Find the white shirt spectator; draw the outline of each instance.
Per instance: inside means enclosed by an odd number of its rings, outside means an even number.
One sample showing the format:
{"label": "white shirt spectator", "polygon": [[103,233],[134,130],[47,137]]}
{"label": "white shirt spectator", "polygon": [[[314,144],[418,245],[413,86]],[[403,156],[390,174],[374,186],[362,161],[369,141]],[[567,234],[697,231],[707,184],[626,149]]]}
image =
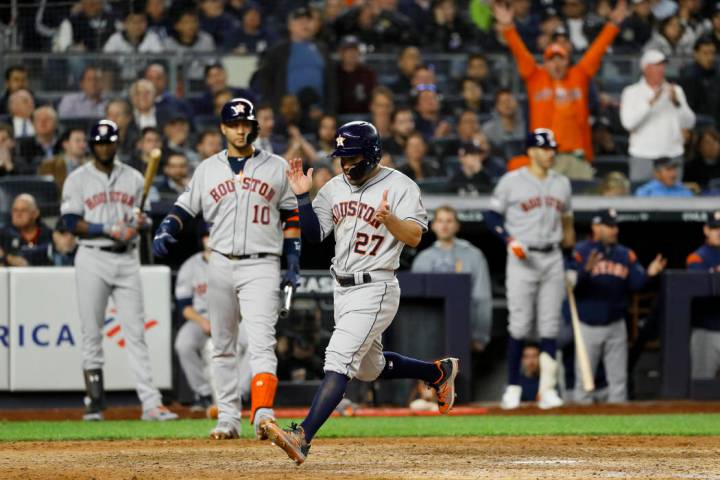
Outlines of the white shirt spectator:
{"label": "white shirt spectator", "polygon": [[[688,105],[683,91],[680,86],[664,83],[663,92],[655,103],[650,104],[656,93],[643,77],[640,81],[625,88],[621,94],[620,117],[623,127],[630,132],[629,143],[629,153],[634,157],[653,159],[661,157],[677,157],[684,153],[684,140],[682,130],[692,128],[695,123],[695,115]],[[669,92],[670,87],[674,89],[677,102],[677,107],[671,100]]]}
{"label": "white shirt spectator", "polygon": [[142,40],[137,47],[133,46],[127,39],[123,31],[118,31],[110,37],[103,48],[103,51],[107,53],[160,53],[164,51],[163,44],[160,38],[155,32],[151,31],[146,32]]}
{"label": "white shirt spectator", "polygon": [[35,131],[31,119],[29,119],[18,117],[12,117],[14,136],[16,138],[22,138],[31,137],[35,135]]}
{"label": "white shirt spectator", "polygon": [[62,118],[69,118],[86,117],[103,118],[105,115],[105,109],[107,104],[107,100],[97,100],[90,98],[83,92],[77,92],[64,95],[61,100],[58,106],[58,115]]}
{"label": "white shirt spectator", "polygon": [[134,119],[139,131],[147,127],[153,127],[157,128],[158,126],[155,107],[154,106],[146,113],[142,113],[137,110],[134,111]]}

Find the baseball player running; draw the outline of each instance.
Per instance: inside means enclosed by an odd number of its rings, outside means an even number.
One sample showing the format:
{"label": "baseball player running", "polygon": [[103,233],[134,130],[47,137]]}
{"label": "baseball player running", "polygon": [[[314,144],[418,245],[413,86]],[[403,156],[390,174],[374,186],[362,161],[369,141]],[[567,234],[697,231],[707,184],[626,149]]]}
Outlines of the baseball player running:
{"label": "baseball player running", "polygon": [[333,231],[335,236],[335,253],[330,270],[335,279],[334,300],[335,328],[327,348],[324,367],[325,377],[314,398],[310,411],[301,425],[292,424],[290,428],[283,430],[274,422],[266,422],[263,426],[268,437],[299,465],[308,455],[311,441],[342,399],[349,381],[354,378],[364,381],[372,381],[379,378],[407,378],[423,380],[436,389],[440,413],[448,413],[454,404],[455,397],[454,382],[459,365],[455,358],[426,362],[382,350],[382,334],[390,325],[399,307],[400,289],[395,275],[403,245],[418,246],[423,232],[427,231],[427,215],[421,201],[419,188],[413,181],[398,171],[380,166],[381,151],[377,129],[368,122],[350,122],[337,129],[333,157],[340,157],[343,171],[322,187],[311,204],[308,192],[312,185],[312,169],[303,175],[301,159],[292,160],[288,176],[292,190],[297,196],[303,233],[309,241],[320,242]]}
{"label": "baseball player running", "polygon": [[540,339],[540,366],[539,407],[545,409],[561,406],[563,402],[556,390],[557,377],[556,344],[560,323],[565,277],[573,284],[578,272],[563,273],[563,255],[560,248],[560,243],[567,259],[571,259],[575,238],[571,205],[571,189],[569,179],[551,170],[557,145],[552,131],[548,129],[536,129],[528,134],[526,143],[530,166],[509,172],[500,179],[491,199],[491,209],[486,214],[486,224],[506,242],[508,251],[506,270],[506,286],[509,314],[508,385],[503,395],[501,405],[505,410],[519,407],[522,390],[519,383],[520,365],[524,340],[532,335],[535,319]]}
{"label": "baseball player running", "polygon": [[89,141],[94,160],[75,170],[68,176],[63,189],[61,208],[62,219],[69,230],[80,237],[80,246],[75,258],[76,283],[80,319],[82,324],[82,343],[83,365],[86,390],[86,420],[102,420],[104,405],[102,332],[108,299],[111,295],[117,308],[131,369],[137,384],[137,392],[143,408],[142,420],[175,420],[177,416],[162,405],[160,392],[152,384],[149,353],[144,338],[144,311],[140,275],[140,265],[136,251],[138,230],[146,226],[145,216],[139,211],[144,180],[138,171],[116,160],[118,129],[115,123],[109,120],[101,120],[91,128]]}
{"label": "baseball player running", "polygon": [[[221,129],[229,147],[201,162],[186,189],[159,227],[153,242],[154,253],[158,256],[166,256],[169,244],[173,243],[185,224],[200,212],[210,226],[207,299],[213,347],[212,366],[217,387],[218,421],[210,436],[215,439],[238,438],[240,429],[240,399],[238,390],[237,355],[238,319],[241,315],[247,331],[249,360],[252,373],[251,396],[251,421],[258,437],[262,438],[260,424],[273,418],[273,404],[278,382],[276,375],[277,360],[274,349],[276,344],[275,329],[279,299],[279,287],[288,284],[297,286],[299,282],[300,235],[297,202],[286,177],[287,162],[280,157],[251,146],[259,130],[252,102],[243,98],[236,98],[226,102],[221,111]],[[287,271],[280,283],[280,254],[287,256]]]}
{"label": "baseball player running", "polygon": [[[179,269],[175,290],[177,308],[186,321],[178,331],[174,347],[189,385],[195,394],[195,399],[191,411],[205,411],[213,405],[213,391],[210,379],[206,373],[205,351],[211,331],[207,305],[208,273],[208,262],[211,251],[208,245],[209,235],[206,231],[202,238],[203,250],[186,260]],[[241,398],[249,398],[251,380],[250,376],[249,355],[244,354],[247,350],[247,335],[244,324],[240,323],[238,335],[239,369],[239,385]]]}

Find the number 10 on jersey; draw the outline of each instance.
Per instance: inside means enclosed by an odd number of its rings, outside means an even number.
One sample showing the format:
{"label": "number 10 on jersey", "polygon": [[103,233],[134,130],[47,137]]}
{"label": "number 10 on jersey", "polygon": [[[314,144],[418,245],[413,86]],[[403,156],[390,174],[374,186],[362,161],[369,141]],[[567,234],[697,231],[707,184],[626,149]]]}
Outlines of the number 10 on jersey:
{"label": "number 10 on jersey", "polygon": [[354,252],[363,255],[368,255],[375,256],[380,246],[384,240],[384,236],[380,235],[369,235],[362,232],[357,232],[354,248]]}
{"label": "number 10 on jersey", "polygon": [[259,205],[255,204],[257,205],[253,205],[253,223],[259,223],[265,225],[270,224],[270,207],[266,205]]}

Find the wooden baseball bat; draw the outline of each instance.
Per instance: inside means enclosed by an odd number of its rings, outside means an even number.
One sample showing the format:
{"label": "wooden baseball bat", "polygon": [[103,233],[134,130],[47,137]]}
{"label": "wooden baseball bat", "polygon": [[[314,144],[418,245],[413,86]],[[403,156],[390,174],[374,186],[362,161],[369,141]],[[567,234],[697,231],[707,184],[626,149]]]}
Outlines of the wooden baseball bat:
{"label": "wooden baseball bat", "polygon": [[580,367],[581,377],[583,388],[587,392],[595,390],[594,377],[594,373],[591,369],[585,342],[580,328],[580,321],[575,300],[573,288],[570,284],[566,282],[566,288],[568,301],[570,310],[575,342],[575,354]]}
{"label": "wooden baseball bat", "polygon": [[154,148],[150,153],[150,160],[145,171],[144,186],[139,210],[144,211],[145,205],[149,191],[153,183],[160,161],[162,153],[161,148]]}

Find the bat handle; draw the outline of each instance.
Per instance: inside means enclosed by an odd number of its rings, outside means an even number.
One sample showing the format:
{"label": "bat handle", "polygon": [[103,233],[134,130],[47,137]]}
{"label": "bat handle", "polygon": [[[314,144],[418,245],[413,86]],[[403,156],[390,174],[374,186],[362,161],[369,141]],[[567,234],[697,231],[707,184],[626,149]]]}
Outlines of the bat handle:
{"label": "bat handle", "polygon": [[279,318],[287,318],[289,315],[291,307],[294,294],[294,287],[291,285],[286,285],[283,290],[282,305],[279,312]]}

